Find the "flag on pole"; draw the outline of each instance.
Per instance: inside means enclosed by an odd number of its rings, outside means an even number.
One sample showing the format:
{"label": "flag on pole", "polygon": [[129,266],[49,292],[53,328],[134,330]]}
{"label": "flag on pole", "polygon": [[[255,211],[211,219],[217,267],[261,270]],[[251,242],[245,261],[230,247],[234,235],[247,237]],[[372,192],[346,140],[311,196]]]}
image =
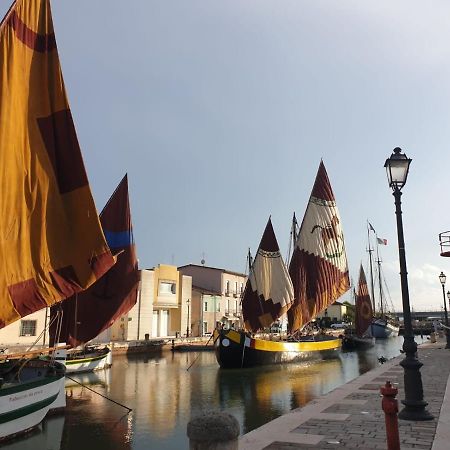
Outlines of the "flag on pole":
{"label": "flag on pole", "polygon": [[377,236],[377,243],[381,245],[387,245],[387,239],[379,238]]}

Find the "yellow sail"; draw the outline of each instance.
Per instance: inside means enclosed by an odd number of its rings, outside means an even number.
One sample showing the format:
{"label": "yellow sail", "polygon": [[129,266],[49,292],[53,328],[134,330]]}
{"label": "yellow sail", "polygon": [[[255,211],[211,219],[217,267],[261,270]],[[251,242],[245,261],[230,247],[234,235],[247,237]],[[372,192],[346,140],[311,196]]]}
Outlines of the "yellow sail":
{"label": "yellow sail", "polygon": [[0,249],[1,258],[0,279],[0,327],[42,308],[55,303],[88,287],[115,263],[104,237],[90,189],[65,90],[56,44],[49,0],[18,0],[12,6],[0,25]]}

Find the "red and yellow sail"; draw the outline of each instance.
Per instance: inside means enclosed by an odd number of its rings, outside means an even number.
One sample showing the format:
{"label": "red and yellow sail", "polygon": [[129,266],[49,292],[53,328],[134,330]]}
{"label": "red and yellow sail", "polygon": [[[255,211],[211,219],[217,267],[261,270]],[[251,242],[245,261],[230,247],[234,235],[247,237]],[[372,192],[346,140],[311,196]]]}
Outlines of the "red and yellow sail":
{"label": "red and yellow sail", "polygon": [[288,312],[289,328],[292,333],[296,331],[309,322],[336,300],[349,289],[350,285],[344,239],[341,222],[335,199],[325,167],[321,161],[313,188],[298,236],[296,241],[292,258],[289,267],[289,271],[294,289],[294,302]]}
{"label": "red and yellow sail", "polygon": [[0,250],[2,266],[0,272],[0,328],[39,309],[53,304],[88,287],[115,263],[104,237],[90,189],[65,90],[56,44],[49,0],[16,0],[0,25],[0,183],[2,190],[0,197]]}
{"label": "red and yellow sail", "polygon": [[368,290],[368,287],[365,274],[361,264],[358,284],[355,299],[355,324],[356,334],[360,337],[371,336],[371,327],[373,316],[372,304]]}
{"label": "red and yellow sail", "polygon": [[[128,179],[126,174],[100,214],[101,224],[109,246],[117,255],[117,263],[100,279],[83,292],[71,297],[62,303],[51,308],[51,317],[53,317],[62,309],[63,313],[61,325],[55,322],[51,330],[51,339],[59,338],[59,342],[65,342],[75,347],[89,341],[111,326],[117,319],[128,312],[136,303],[140,278],[134,240],[128,190]],[[59,328],[59,336],[56,335]]]}

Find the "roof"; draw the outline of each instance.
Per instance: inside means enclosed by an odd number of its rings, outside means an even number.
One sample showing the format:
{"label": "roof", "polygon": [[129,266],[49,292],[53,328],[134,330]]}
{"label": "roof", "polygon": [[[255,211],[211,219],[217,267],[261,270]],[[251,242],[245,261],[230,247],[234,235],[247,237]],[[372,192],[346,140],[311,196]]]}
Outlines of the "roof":
{"label": "roof", "polygon": [[215,295],[220,296],[223,294],[220,292],[211,290],[200,286],[192,285],[192,290],[194,290],[198,291],[203,294],[210,295]]}
{"label": "roof", "polygon": [[229,274],[243,277],[247,277],[247,274],[245,274],[225,269],[208,266],[202,265],[192,264],[188,264],[186,265],[180,266],[179,265],[178,270],[182,270],[184,268],[192,267],[196,267],[221,271],[221,272]]}

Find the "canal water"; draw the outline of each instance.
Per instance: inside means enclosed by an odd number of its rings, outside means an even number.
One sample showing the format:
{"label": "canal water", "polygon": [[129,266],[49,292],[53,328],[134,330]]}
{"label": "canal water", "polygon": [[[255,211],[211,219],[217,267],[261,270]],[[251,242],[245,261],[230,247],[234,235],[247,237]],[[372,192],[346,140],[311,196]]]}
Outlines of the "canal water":
{"label": "canal water", "polygon": [[[208,410],[225,410],[237,418],[241,426],[241,433],[246,433],[291,410],[301,406],[379,365],[378,358],[382,356],[388,359],[399,355],[403,337],[377,341],[376,347],[368,351],[342,353],[338,359],[312,363],[291,364],[239,370],[220,370],[212,352],[165,353],[161,356],[116,356],[112,368],[94,374],[74,376],[66,382],[67,407],[64,415],[52,417],[45,420],[40,428],[27,437],[6,444],[3,448],[11,450],[109,450],[122,449],[145,450],[153,449],[178,450],[189,448],[185,429],[191,417]],[[91,389],[133,409],[128,415],[125,409],[94,393]],[[75,382],[82,382],[87,387],[83,387]],[[416,341],[421,344],[421,338],[416,337]]]}

